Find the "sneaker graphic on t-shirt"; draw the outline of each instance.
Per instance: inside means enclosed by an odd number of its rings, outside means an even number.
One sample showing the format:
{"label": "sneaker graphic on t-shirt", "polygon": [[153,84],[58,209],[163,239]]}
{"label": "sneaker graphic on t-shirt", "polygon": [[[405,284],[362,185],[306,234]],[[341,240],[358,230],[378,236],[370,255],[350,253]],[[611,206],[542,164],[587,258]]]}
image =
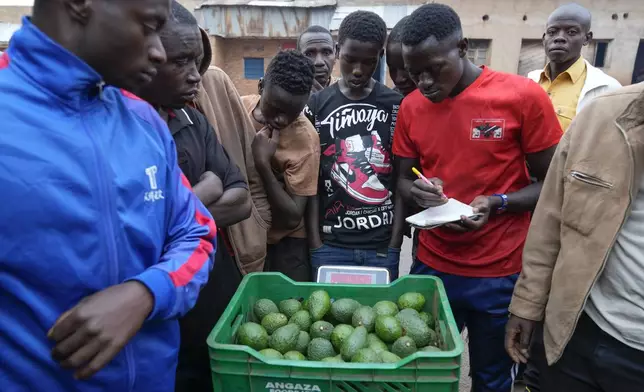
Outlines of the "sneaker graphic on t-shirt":
{"label": "sneaker graphic on t-shirt", "polygon": [[365,156],[370,163],[377,174],[389,174],[392,170],[392,166],[389,152],[385,150],[380,137],[377,131],[371,131],[371,144],[365,151]]}
{"label": "sneaker graphic on t-shirt", "polygon": [[[378,150],[372,147],[366,148],[364,144],[364,139],[359,135],[354,135],[340,141],[341,149],[331,169],[331,176],[333,180],[346,190],[348,194],[357,200],[367,204],[379,204],[385,201],[389,196],[389,192],[377,177],[374,169],[367,156],[379,154]],[[335,148],[335,144],[325,151],[324,155],[328,156],[336,153]],[[381,168],[384,160],[380,159],[379,163]]]}

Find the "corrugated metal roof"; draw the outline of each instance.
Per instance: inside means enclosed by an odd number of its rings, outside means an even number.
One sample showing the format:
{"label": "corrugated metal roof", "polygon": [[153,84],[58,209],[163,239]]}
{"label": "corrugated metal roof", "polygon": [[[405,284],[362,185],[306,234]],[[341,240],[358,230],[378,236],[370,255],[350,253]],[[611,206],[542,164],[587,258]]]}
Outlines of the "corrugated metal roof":
{"label": "corrugated metal roof", "polygon": [[295,0],[291,1],[263,0],[211,0],[209,1],[204,1],[198,8],[198,9],[206,7],[219,6],[234,6],[245,5],[253,7],[285,7],[308,8],[317,8],[321,7],[334,6],[337,4],[336,0]]}
{"label": "corrugated metal roof", "polygon": [[10,39],[14,32],[18,30],[21,26],[20,24],[16,24],[6,23],[0,22],[0,42],[9,42]]}
{"label": "corrugated metal roof", "polygon": [[295,38],[308,27],[314,25],[328,26],[334,13],[335,7],[331,6],[316,8],[304,8],[290,7],[286,8],[274,7],[226,6],[217,6],[207,5],[195,11],[201,26],[207,30],[209,34],[229,38]]}
{"label": "corrugated metal roof", "polygon": [[389,29],[393,28],[399,20],[405,16],[410,14],[417,8],[422,5],[382,5],[380,6],[341,6],[337,7],[330,23],[329,30],[333,31],[337,31],[343,19],[349,14],[355,11],[361,10],[374,12],[384,19]]}

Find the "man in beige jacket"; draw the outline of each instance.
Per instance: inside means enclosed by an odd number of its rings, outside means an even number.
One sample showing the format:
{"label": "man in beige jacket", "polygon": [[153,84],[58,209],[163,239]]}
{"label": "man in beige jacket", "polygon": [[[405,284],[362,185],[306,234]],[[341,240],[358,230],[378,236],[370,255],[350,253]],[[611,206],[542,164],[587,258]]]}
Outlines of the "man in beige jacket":
{"label": "man in beige jacket", "polygon": [[637,84],[594,99],[576,118],[560,143],[549,170],[531,225],[523,255],[523,270],[516,286],[510,308],[511,317],[507,325],[506,349],[515,362],[527,362],[531,334],[538,321],[544,320],[544,343],[548,366],[541,375],[542,390],[550,392],[567,391],[640,391],[644,383],[644,242],[644,111],[644,84]]}

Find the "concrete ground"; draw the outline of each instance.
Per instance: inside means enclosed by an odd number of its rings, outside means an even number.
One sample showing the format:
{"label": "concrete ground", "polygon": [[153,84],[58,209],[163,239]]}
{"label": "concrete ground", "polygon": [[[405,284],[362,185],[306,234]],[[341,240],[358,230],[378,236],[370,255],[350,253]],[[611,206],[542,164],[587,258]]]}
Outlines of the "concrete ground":
{"label": "concrete ground", "polygon": [[[400,261],[400,267],[399,271],[401,276],[409,273],[412,264],[411,247],[411,239],[405,237],[405,240],[403,244]],[[464,353],[462,359],[462,368],[461,375],[460,392],[469,392],[471,387],[471,381],[468,376],[469,372],[469,355],[466,343]],[[515,387],[514,392],[522,392],[525,390],[521,387]],[[467,332],[464,330],[464,340],[467,341]]]}

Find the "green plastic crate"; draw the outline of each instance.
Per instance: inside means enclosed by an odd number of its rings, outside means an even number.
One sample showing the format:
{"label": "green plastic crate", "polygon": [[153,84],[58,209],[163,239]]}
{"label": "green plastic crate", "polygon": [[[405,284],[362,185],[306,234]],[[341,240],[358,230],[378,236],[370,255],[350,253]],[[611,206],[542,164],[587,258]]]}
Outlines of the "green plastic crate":
{"label": "green plastic crate", "polygon": [[[405,276],[388,285],[356,285],[297,283],[279,273],[253,273],[246,276],[224,313],[208,338],[211,368],[215,392],[302,392],[306,391],[337,392],[458,392],[463,342],[457,329],[441,280],[435,277],[411,275]],[[252,311],[253,304],[260,298],[268,298],[276,302],[289,298],[307,298],[312,291],[325,289],[332,298],[353,298],[365,305],[372,305],[381,300],[396,300],[402,293],[413,291],[423,293],[427,300],[425,310],[437,316],[442,352],[417,353],[394,364],[327,363],[260,359],[261,355],[251,348],[233,344],[237,329],[245,321],[256,321]]]}

